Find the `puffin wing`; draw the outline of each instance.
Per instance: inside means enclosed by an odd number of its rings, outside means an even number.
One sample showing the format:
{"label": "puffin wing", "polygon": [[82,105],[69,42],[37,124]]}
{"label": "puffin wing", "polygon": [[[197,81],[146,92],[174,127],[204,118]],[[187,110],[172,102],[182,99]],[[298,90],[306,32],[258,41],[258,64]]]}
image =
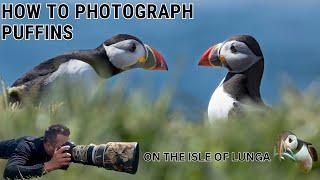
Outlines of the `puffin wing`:
{"label": "puffin wing", "polygon": [[36,102],[37,99],[39,94],[39,89],[41,89],[42,85],[48,77],[52,74],[58,69],[60,65],[70,60],[69,55],[63,55],[48,60],[42,63],[35,67],[30,71],[25,74],[14,82],[10,88],[8,88],[8,100],[10,104],[21,104],[22,98],[23,100],[25,96],[31,100]]}
{"label": "puffin wing", "polygon": [[308,150],[313,160],[314,161],[318,161],[318,157],[317,152],[315,148],[311,146],[308,146]]}
{"label": "puffin wing", "polygon": [[65,63],[66,62],[70,59],[67,55],[62,55],[48,60],[42,63],[35,67],[30,71],[25,74],[14,82],[12,85],[12,87],[14,87],[22,85],[34,80],[38,78],[42,78],[47,76],[51,74],[57,70],[61,64]]}

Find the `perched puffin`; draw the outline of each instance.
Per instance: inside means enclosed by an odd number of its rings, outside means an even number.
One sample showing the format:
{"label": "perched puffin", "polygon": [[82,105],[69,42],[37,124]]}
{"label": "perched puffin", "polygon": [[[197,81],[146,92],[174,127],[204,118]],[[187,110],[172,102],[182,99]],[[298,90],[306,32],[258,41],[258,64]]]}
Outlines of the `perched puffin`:
{"label": "perched puffin", "polygon": [[316,149],[312,146],[312,144],[301,140],[297,138],[297,136],[291,132],[288,131],[281,134],[278,141],[278,155],[280,160],[285,158],[283,157],[285,153],[286,153],[292,156],[293,160],[297,161],[299,168],[305,172],[309,172],[312,168],[314,164],[314,163],[318,161],[318,157]]}
{"label": "perched puffin", "polygon": [[210,47],[202,56],[199,62],[199,66],[216,67],[225,67],[229,71],[225,77],[221,82],[212,95],[208,108],[208,114],[210,122],[212,122],[218,119],[227,118],[229,114],[247,109],[249,108],[246,102],[250,101],[260,105],[264,105],[263,101],[260,94],[260,86],[264,68],[264,58],[258,42],[252,36],[246,35],[237,35],[223,42]]}
{"label": "perched puffin", "polygon": [[139,39],[131,35],[123,34],[119,34],[107,40],[95,49],[77,51],[58,56],[44,62],[35,67],[20,78],[16,80],[8,90],[7,94],[10,103],[17,103],[21,104],[26,96],[35,103],[39,102],[41,96],[43,91],[60,79],[72,80],[83,80],[94,81],[100,79],[105,79],[127,70],[135,68],[143,68],[149,70],[168,70],[167,65],[162,55],[155,49],[145,44]]}

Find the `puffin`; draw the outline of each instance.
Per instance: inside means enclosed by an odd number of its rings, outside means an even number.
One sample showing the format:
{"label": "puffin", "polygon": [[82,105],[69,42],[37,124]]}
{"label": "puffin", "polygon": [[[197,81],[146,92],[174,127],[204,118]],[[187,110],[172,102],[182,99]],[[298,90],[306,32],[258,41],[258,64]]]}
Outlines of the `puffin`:
{"label": "puffin", "polygon": [[18,104],[20,105],[27,100],[33,104],[39,102],[44,92],[54,86],[58,81],[63,79],[66,82],[85,81],[89,83],[91,88],[96,81],[106,79],[128,70],[138,68],[142,68],[146,70],[168,70],[167,64],[160,52],[154,48],[144,43],[138,38],[134,36],[126,34],[119,34],[110,38],[101,44],[96,48],[92,49],[76,51],[57,56],[41,63],[25,74],[21,77],[17,79],[7,91],[8,102],[15,105]]}
{"label": "puffin", "polygon": [[292,159],[298,163],[298,166],[302,171],[307,173],[311,170],[315,163],[318,163],[318,155],[316,150],[315,147],[313,147],[311,143],[298,139],[296,135],[289,131],[287,131],[282,133],[279,137],[278,142],[278,155],[280,160],[285,159],[284,156],[288,157]]}
{"label": "puffin", "polygon": [[260,89],[261,80],[263,75],[264,67],[264,58],[258,42],[255,38],[249,35],[236,35],[226,40],[211,47],[202,55],[198,65],[208,67],[222,67],[227,68],[228,72],[213,93],[208,106],[208,116],[210,123],[220,119],[227,119],[232,114],[237,114],[244,111],[257,110],[258,108],[250,106],[250,104],[256,104],[260,106],[266,106],[261,98]]}

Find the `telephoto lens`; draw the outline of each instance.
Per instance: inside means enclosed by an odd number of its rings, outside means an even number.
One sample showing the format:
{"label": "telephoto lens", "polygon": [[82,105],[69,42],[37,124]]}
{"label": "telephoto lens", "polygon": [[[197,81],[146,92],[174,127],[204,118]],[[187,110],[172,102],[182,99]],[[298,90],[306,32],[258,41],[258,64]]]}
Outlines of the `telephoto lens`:
{"label": "telephoto lens", "polygon": [[82,145],[76,145],[70,142],[69,142],[64,145],[67,146],[71,146],[67,152],[71,154],[72,162],[77,163],[105,168],[105,169],[134,174],[137,172],[139,161],[139,144],[136,142],[110,142],[106,144],[94,145],[96,144]]}

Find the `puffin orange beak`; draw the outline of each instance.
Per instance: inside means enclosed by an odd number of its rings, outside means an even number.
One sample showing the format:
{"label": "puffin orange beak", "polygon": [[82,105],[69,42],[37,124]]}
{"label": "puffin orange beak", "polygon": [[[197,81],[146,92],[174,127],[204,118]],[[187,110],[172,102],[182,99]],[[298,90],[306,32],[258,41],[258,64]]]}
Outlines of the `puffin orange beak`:
{"label": "puffin orange beak", "polygon": [[280,140],[280,143],[278,145],[278,152],[279,160],[285,159],[283,158],[284,148],[284,144],[283,140]]}
{"label": "puffin orange beak", "polygon": [[147,45],[145,45],[147,53],[147,58],[144,67],[144,69],[153,70],[168,70],[168,67],[166,62],[164,58],[160,52],[154,48],[151,47]]}
{"label": "puffin orange beak", "polygon": [[151,48],[156,59],[156,66],[151,70],[168,70],[168,67],[166,61],[165,61],[163,56],[160,53],[160,52],[153,48]]}
{"label": "puffin orange beak", "polygon": [[200,66],[204,66],[208,67],[215,66],[222,66],[222,64],[219,57],[218,52],[220,48],[221,44],[218,44],[211,47],[202,55],[198,64]]}

